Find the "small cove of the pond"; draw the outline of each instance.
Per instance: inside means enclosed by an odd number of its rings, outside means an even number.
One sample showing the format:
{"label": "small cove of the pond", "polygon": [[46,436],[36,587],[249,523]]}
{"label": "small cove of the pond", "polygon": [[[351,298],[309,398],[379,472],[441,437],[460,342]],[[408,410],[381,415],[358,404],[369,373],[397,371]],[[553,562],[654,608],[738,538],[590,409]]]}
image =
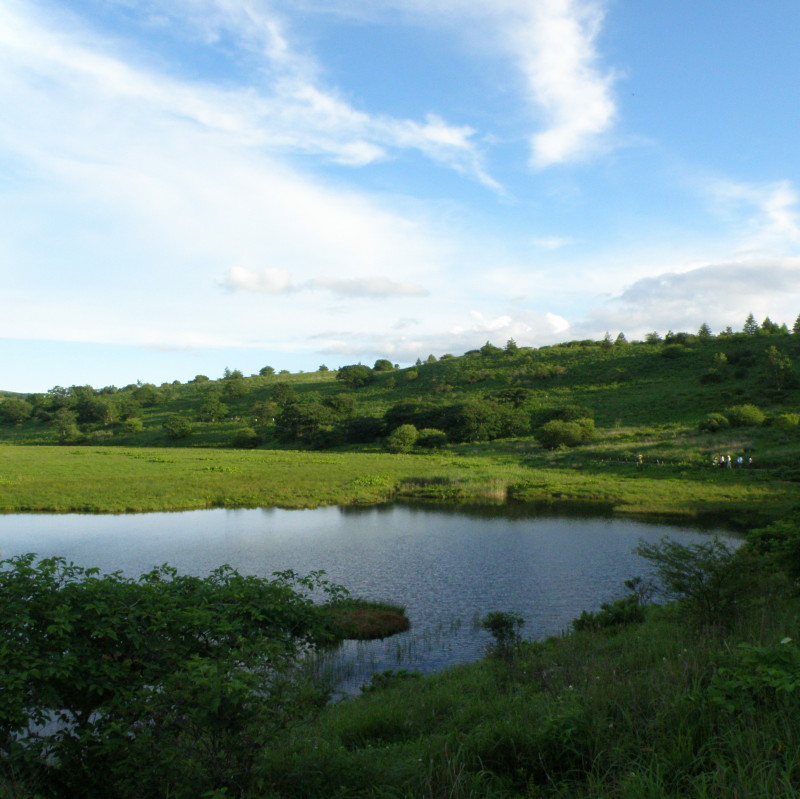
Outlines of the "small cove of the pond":
{"label": "small cove of the pond", "polygon": [[654,541],[666,535],[687,544],[714,534],[731,540],[730,532],[606,517],[557,516],[520,505],[473,508],[392,505],[361,508],[330,507],[298,511],[275,509],[217,510],[127,515],[26,514],[0,515],[0,558],[36,551],[41,556],[61,556],[80,565],[136,576],[158,564],[169,563],[184,573],[205,574],[225,562],[245,574],[267,576],[288,568],[302,574],[323,568],[331,581],[345,585],[353,595],[386,600],[406,606],[412,630],[383,641],[348,644],[338,658],[349,662],[348,684],[358,686],[375,670],[405,668],[429,671],[477,659],[485,650],[489,635],[475,627],[474,620],[493,610],[514,611],[525,617],[524,637],[539,638],[562,632],[576,615],[622,595],[624,579],[645,575],[647,564],[631,552],[639,540]]}

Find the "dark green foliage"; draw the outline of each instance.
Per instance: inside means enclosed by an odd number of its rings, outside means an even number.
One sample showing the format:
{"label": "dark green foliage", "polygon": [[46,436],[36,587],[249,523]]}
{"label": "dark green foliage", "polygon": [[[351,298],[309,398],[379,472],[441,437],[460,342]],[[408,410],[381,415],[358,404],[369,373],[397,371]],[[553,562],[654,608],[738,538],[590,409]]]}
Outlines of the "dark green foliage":
{"label": "dark green foliage", "polygon": [[489,613],[480,620],[480,626],[491,634],[494,639],[493,653],[501,658],[507,659],[513,656],[522,639],[520,631],[525,622],[522,616],[514,612],[493,611]]}
{"label": "dark green foliage", "polygon": [[723,707],[730,713],[757,712],[768,706],[774,707],[779,703],[786,703],[791,696],[800,693],[800,649],[792,638],[786,636],[775,646],[760,646],[748,644],[738,644],[735,661],[730,665],[719,669],[713,676],[706,693],[712,702]]}
{"label": "dark green foliage", "polygon": [[679,332],[675,333],[669,330],[664,339],[665,344],[674,344],[688,346],[696,343],[698,339],[698,336],[685,332]]}
{"label": "dark green foliage", "polygon": [[780,325],[774,322],[768,317],[766,317],[761,324],[760,328],[760,332],[767,335],[772,335],[781,334],[783,331]]}
{"label": "dark green foliage", "polygon": [[424,428],[419,430],[416,445],[425,448],[439,448],[448,444],[448,437],[443,431],[432,428]]}
{"label": "dark green foliage", "polygon": [[211,396],[198,407],[197,417],[198,421],[205,422],[215,422],[227,417],[229,412],[228,406],[221,401],[218,396]]}
{"label": "dark green foliage", "polygon": [[154,384],[146,383],[137,387],[133,392],[132,396],[139,404],[145,407],[151,407],[158,403],[163,398],[161,394]]}
{"label": "dark green foliage", "polygon": [[343,426],[343,431],[346,441],[353,443],[369,443],[377,440],[385,435],[386,427],[383,420],[379,418],[366,416],[360,416],[352,418],[346,420]]}
{"label": "dark green foliage", "polygon": [[190,436],[192,432],[192,424],[186,417],[176,414],[168,417],[163,424],[163,428],[170,439],[175,440],[181,440]]}
{"label": "dark green foliage", "polygon": [[645,618],[645,612],[638,595],[634,593],[609,603],[602,603],[599,611],[593,612],[583,611],[580,616],[572,621],[572,627],[575,631],[596,630],[611,628],[643,622]]}
{"label": "dark green foliage", "polygon": [[226,402],[233,403],[247,396],[251,390],[250,385],[243,377],[231,377],[224,380],[223,397]]}
{"label": "dark green foliage", "polygon": [[341,381],[351,388],[360,388],[369,384],[375,380],[375,376],[372,370],[367,366],[359,364],[341,367],[336,374],[336,379]]}
{"label": "dark green foliage", "polygon": [[256,431],[251,427],[245,427],[236,431],[231,442],[232,446],[237,448],[248,449],[256,448],[260,443],[260,438]]}
{"label": "dark green foliage", "polygon": [[351,394],[341,392],[336,394],[327,396],[324,400],[324,404],[331,408],[338,416],[347,417],[353,415],[356,407],[356,398]]}
{"label": "dark green foliage", "polygon": [[719,369],[713,368],[705,372],[700,379],[701,384],[715,384],[723,382],[725,380],[725,376]]}
{"label": "dark green foliage", "polygon": [[394,366],[390,360],[384,359],[377,359],[373,367],[373,371],[377,372],[381,372],[394,371]]}
{"label": "dark green foliage", "polygon": [[9,398],[0,402],[0,422],[7,424],[16,424],[22,422],[30,416],[33,409],[32,405],[24,400],[15,398]]}
{"label": "dark green foliage", "polygon": [[580,419],[569,422],[556,419],[546,423],[536,431],[535,436],[541,445],[549,449],[556,449],[560,447],[574,447],[591,440],[594,435],[594,422],[590,419]]}
{"label": "dark green foliage", "polygon": [[126,418],[122,423],[122,428],[125,433],[132,434],[141,432],[144,428],[143,420],[139,417],[134,417]]}
{"label": "dark green foliage", "polygon": [[66,443],[77,440],[80,436],[80,431],[77,425],[77,414],[73,411],[63,407],[57,410],[53,413],[51,421],[53,426],[57,432],[58,438],[61,443]]}
{"label": "dark green foliage", "polygon": [[530,399],[531,395],[530,389],[519,387],[500,390],[493,395],[496,400],[502,403],[506,403],[510,404],[515,408],[522,407]]}
{"label": "dark green foliage", "polygon": [[752,313],[750,313],[745,321],[743,328],[743,332],[747,335],[755,335],[759,332],[759,327]]}
{"label": "dark green foliage", "polygon": [[712,333],[711,329],[708,324],[704,322],[699,329],[697,334],[697,338],[701,340],[707,340],[712,338]]}
{"label": "dark green foliage", "polygon": [[744,552],[737,556],[737,551],[715,537],[707,543],[684,545],[665,537],[653,544],[641,541],[634,551],[653,565],[660,584],[660,590],[666,598],[679,601],[690,618],[701,626],[726,625],[730,623],[738,607],[749,600],[756,576],[753,572]]}
{"label": "dark green foliage", "polygon": [[503,429],[503,413],[499,405],[488,401],[472,400],[452,406],[448,409],[447,423],[444,427],[452,441],[463,442],[487,441],[501,436]]}
{"label": "dark green foliage", "polygon": [[782,570],[794,580],[800,579],[800,519],[795,516],[788,519],[776,521],[765,527],[754,529],[747,534],[747,547],[760,557],[764,558],[771,567]]}
{"label": "dark green foliage", "polygon": [[278,407],[276,403],[268,401],[257,401],[250,407],[249,414],[252,420],[256,424],[263,425],[270,424],[278,411]]}
{"label": "dark green foliage", "polygon": [[275,369],[271,366],[265,366],[260,369],[258,374],[261,376],[271,376],[275,373]]}
{"label": "dark green foliage", "polygon": [[287,571],[271,580],[244,576],[225,566],[203,578],[180,575],[165,565],[135,580],[78,567],[57,558],[36,561],[33,554],[0,562],[0,671],[3,675],[3,701],[0,706],[0,779],[32,779],[46,796],[77,796],[100,799],[111,796],[167,796],[186,799],[204,795],[249,795],[255,757],[286,724],[304,718],[327,697],[302,677],[299,667],[302,653],[328,639],[327,624],[310,596],[315,590],[332,599],[340,599],[343,591],[313,574],[303,579]]}
{"label": "dark green foliage", "polygon": [[312,436],[334,421],[335,415],[333,410],[328,406],[316,401],[295,401],[286,404],[276,418],[276,429],[278,437],[284,442],[296,441],[310,443]]}
{"label": "dark green foliage", "polygon": [[271,396],[272,401],[277,405],[282,406],[294,401],[296,394],[295,390],[290,384],[281,382],[282,383],[276,383],[272,389]]}
{"label": "dark green foliage", "polygon": [[773,378],[775,386],[778,390],[782,390],[786,385],[792,376],[793,365],[790,357],[773,345],[768,348],[767,353],[767,358]]}
{"label": "dark green foliage", "polygon": [[446,410],[442,406],[438,406],[430,402],[421,400],[405,400],[392,406],[384,413],[384,421],[387,428],[392,429],[403,424],[412,424],[419,429],[426,427],[442,428],[446,423]]}
{"label": "dark green foliage", "polygon": [[670,359],[680,358],[688,352],[687,348],[681,344],[669,344],[664,346],[660,353],[663,358]]}
{"label": "dark green foliage", "polygon": [[548,411],[543,420],[544,421],[558,420],[568,422],[572,422],[584,419],[593,419],[594,415],[590,408],[580,405],[574,405],[569,405]]}
{"label": "dark green foliage", "polygon": [[784,430],[793,430],[797,428],[800,423],[800,414],[794,413],[784,413],[776,416],[772,421],[772,426],[777,429]]}
{"label": "dark green foliage", "polygon": [[416,426],[409,424],[404,424],[392,430],[386,438],[384,444],[385,449],[392,453],[404,453],[409,452],[413,449],[418,437],[418,432]]}
{"label": "dark green foliage", "polygon": [[422,678],[422,674],[418,671],[411,671],[404,669],[393,670],[393,668],[372,674],[369,683],[360,686],[361,693],[373,693],[385,690],[394,687],[399,684],[418,681]]}
{"label": "dark green foliage", "polygon": [[715,432],[730,427],[730,423],[728,419],[725,415],[718,413],[710,413],[700,422],[699,429],[704,431]]}

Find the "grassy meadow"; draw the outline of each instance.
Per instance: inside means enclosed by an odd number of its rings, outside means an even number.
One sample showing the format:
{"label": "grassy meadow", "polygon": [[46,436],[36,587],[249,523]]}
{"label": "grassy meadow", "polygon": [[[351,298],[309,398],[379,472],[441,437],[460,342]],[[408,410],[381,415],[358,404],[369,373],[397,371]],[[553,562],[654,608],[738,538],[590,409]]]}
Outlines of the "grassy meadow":
{"label": "grassy meadow", "polygon": [[718,469],[706,464],[637,463],[611,460],[599,454],[576,463],[570,454],[564,464],[557,458],[536,457],[522,441],[513,454],[501,451],[481,456],[454,451],[431,454],[346,453],[219,449],[0,446],[0,512],[129,512],[170,511],[217,507],[260,507],[306,508],[327,505],[369,504],[398,500],[426,500],[456,502],[480,502],[587,503],[618,514],[684,517],[725,516],[742,525],[774,518],[789,511],[800,499],[800,484],[777,477],[768,469]]}

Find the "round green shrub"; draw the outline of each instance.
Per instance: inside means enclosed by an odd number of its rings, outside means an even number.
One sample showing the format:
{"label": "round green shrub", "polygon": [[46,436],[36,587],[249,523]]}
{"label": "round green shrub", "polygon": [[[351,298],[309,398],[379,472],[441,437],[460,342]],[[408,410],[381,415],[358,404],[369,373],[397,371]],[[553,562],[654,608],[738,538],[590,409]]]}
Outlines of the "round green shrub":
{"label": "round green shrub", "polygon": [[757,426],[763,425],[766,417],[764,413],[756,406],[752,404],[745,404],[741,405],[737,405],[727,409],[726,414],[732,427]]}
{"label": "round green shrub", "polygon": [[404,424],[394,429],[385,440],[384,446],[387,451],[394,453],[403,453],[411,451],[417,441],[418,435],[417,429],[414,425],[408,424]]}
{"label": "round green shrub", "polygon": [[583,444],[585,432],[583,427],[577,422],[567,422],[559,420],[553,420],[543,425],[534,435],[541,445],[549,449],[555,449],[561,447],[574,447]]}
{"label": "round green shrub", "polygon": [[173,440],[177,440],[186,438],[191,435],[192,429],[192,424],[188,419],[178,414],[175,414],[168,417],[162,425],[168,437]]}
{"label": "round green shrub", "polygon": [[800,422],[800,415],[793,413],[783,413],[775,417],[772,424],[777,429],[787,430],[796,428]]}
{"label": "round green shrub", "polygon": [[138,417],[132,417],[122,421],[122,426],[125,433],[138,433],[143,431],[144,427],[142,419]]}
{"label": "round green shrub", "polygon": [[727,429],[730,425],[729,419],[725,415],[718,413],[710,413],[699,423],[699,429],[703,431],[716,432],[721,429]]}

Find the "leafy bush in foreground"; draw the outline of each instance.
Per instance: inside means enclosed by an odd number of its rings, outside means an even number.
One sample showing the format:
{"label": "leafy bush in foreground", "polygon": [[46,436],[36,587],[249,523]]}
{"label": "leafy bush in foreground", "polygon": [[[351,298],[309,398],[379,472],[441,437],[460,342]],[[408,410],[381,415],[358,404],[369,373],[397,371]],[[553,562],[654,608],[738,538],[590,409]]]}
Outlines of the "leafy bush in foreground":
{"label": "leafy bush in foreground", "polygon": [[180,575],[165,565],[133,581],[117,573],[101,576],[96,569],[83,569],[56,557],[37,561],[32,554],[0,562],[0,672],[3,676],[3,700],[0,704],[0,784],[21,781],[39,785],[43,795],[94,797],[145,796],[196,797],[211,791],[241,790],[250,780],[254,757],[278,730],[325,702],[327,696],[304,677],[300,666],[302,653],[329,639],[328,625],[310,596],[315,590],[337,600],[344,590],[323,580],[320,572],[301,578],[288,571],[271,580],[243,576],[224,566],[204,578]]}

